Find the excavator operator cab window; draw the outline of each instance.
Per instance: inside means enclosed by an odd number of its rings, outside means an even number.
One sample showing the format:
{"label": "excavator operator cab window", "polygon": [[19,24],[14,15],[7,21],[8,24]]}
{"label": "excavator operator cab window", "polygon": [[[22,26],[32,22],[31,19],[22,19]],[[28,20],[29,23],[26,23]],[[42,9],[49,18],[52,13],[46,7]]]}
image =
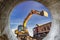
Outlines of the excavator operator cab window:
{"label": "excavator operator cab window", "polygon": [[19,25],[18,27],[18,31],[24,30],[23,29],[23,25]]}

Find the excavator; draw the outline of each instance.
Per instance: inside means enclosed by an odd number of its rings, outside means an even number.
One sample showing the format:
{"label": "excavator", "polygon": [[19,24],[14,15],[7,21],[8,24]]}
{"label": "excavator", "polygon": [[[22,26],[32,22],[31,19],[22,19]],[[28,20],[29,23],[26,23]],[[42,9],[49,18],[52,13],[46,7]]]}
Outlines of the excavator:
{"label": "excavator", "polygon": [[32,10],[31,11],[27,16],[23,22],[23,25],[19,25],[17,30],[15,30],[15,34],[20,35],[29,35],[28,31],[26,27],[27,23],[32,16],[34,14],[42,16],[48,17],[48,13],[47,12],[42,10],[43,11]]}

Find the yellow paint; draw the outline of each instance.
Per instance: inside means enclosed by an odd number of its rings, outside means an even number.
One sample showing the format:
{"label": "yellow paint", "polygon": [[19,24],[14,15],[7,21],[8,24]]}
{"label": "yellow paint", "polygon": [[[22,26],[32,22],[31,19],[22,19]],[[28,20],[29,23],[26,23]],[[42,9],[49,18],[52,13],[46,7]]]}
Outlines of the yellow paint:
{"label": "yellow paint", "polygon": [[26,28],[27,23],[31,17],[32,15],[33,14],[28,14],[28,15],[25,19],[23,23],[23,28]]}
{"label": "yellow paint", "polygon": [[15,33],[18,34],[18,30],[15,30]]}

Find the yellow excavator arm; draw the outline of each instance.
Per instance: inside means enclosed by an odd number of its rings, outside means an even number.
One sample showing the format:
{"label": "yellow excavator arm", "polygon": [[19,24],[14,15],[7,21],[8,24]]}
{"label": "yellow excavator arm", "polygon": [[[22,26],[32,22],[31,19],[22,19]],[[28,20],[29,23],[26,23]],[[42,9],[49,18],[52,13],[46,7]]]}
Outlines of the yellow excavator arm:
{"label": "yellow excavator arm", "polygon": [[45,11],[40,11],[42,12],[35,10],[31,10],[31,11],[25,19],[23,23],[23,29],[25,29],[28,21],[32,16],[34,14],[41,15],[39,16],[44,16],[48,17],[48,13]]}

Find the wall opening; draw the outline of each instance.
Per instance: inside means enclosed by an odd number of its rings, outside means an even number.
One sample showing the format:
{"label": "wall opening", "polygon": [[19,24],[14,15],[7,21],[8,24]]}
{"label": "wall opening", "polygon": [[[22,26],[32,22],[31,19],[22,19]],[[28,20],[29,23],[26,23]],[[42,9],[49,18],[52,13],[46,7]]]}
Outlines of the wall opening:
{"label": "wall opening", "polygon": [[[41,4],[41,3],[38,2],[35,2],[35,1],[25,1],[25,2],[23,2],[15,6],[14,9],[11,11],[11,14],[10,14],[10,27],[15,36],[18,36],[15,34],[15,30],[18,29],[18,27],[19,25],[23,25],[23,22],[26,17],[29,13],[32,10],[38,10],[38,11],[41,11],[44,10],[45,11],[48,12],[48,17],[45,17],[45,16],[38,16],[38,15],[35,15],[35,14],[31,17],[31,19],[28,21],[28,23],[27,23],[27,30],[28,30],[30,36],[34,37],[35,39],[39,40],[40,36],[42,36],[43,37],[42,40],[45,37],[48,32],[45,32],[46,30],[49,31],[49,30],[47,30],[47,28],[49,29],[49,27],[51,26],[51,21],[52,19],[51,19],[51,14],[50,11],[48,10],[48,8]],[[42,33],[40,33],[40,30],[42,30],[42,31],[45,30],[44,32],[46,33],[44,33],[42,34]],[[35,30],[38,30],[38,31],[35,31]],[[20,27],[22,29],[22,27]],[[44,34],[45,36],[43,36]],[[40,28],[42,28],[40,29]],[[46,26],[47,26],[47,27]],[[40,34],[41,34],[41,35]]]}

